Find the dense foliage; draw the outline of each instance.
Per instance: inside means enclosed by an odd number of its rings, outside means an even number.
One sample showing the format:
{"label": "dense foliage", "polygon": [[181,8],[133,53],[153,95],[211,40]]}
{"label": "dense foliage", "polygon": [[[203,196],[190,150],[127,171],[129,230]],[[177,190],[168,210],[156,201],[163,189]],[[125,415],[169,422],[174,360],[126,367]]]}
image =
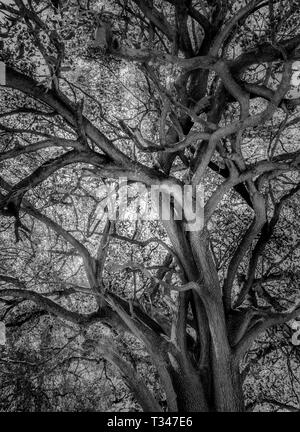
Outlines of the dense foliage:
{"label": "dense foliage", "polygon": [[[105,410],[188,411],[300,410],[299,391],[299,263],[299,114],[298,67],[300,63],[300,9],[297,0],[200,0],[55,1],[13,0],[0,2],[0,61],[2,77],[0,92],[0,320],[6,326],[6,343],[0,347],[0,411],[101,411]],[[140,191],[137,185],[164,187],[162,196],[173,195],[169,220],[133,219],[133,213]],[[194,202],[203,199],[202,227],[189,231],[190,216],[184,207],[182,220],[177,220],[175,187],[192,186]],[[119,193],[126,178],[131,208],[125,216],[120,210],[114,219],[109,216],[109,195]]]}

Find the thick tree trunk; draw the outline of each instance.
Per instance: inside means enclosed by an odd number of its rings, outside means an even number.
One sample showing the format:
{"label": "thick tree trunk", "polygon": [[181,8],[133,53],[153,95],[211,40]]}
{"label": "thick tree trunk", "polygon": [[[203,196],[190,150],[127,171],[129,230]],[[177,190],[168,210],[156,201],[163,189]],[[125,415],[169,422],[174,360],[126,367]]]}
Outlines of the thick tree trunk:
{"label": "thick tree trunk", "polygon": [[[224,361],[220,358],[216,373],[211,371],[212,376],[204,381],[212,383],[212,389],[205,389],[200,376],[193,371],[181,371],[181,373],[177,374],[174,381],[174,385],[177,398],[178,412],[243,412],[245,409],[240,375],[238,365],[234,358]],[[211,400],[206,396],[212,392]]]}
{"label": "thick tree trunk", "polygon": [[[212,383],[212,388],[206,389],[199,375],[196,371],[180,369],[172,374],[172,379],[177,401],[177,408],[179,412],[243,412],[245,408],[244,404],[241,380],[238,366],[233,358],[225,363],[222,358],[218,364],[217,373],[210,372],[213,375],[204,381]],[[210,399],[206,396],[210,393],[213,395]]]}
{"label": "thick tree trunk", "polygon": [[187,279],[193,281],[199,280],[199,291],[189,298],[194,307],[193,315],[197,323],[197,329],[201,354],[196,363],[191,361],[190,354],[182,344],[178,341],[180,348],[180,355],[175,359],[171,359],[171,367],[169,371],[176,399],[178,411],[183,412],[197,411],[202,412],[212,411],[227,412],[240,412],[244,411],[243,395],[238,362],[234,356],[229,343],[222,295],[217,273],[210,253],[207,234],[204,230],[202,233],[191,233],[188,239],[180,230],[176,230],[176,224],[164,224],[174,247],[186,272]]}

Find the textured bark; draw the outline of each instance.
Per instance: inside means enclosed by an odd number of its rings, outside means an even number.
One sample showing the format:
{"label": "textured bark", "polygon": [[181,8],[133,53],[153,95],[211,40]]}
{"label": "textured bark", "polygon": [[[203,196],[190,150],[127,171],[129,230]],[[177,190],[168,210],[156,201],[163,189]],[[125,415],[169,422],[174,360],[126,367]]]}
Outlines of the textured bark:
{"label": "textured bark", "polygon": [[[241,358],[258,335],[273,325],[286,322],[299,314],[299,305],[292,310],[267,312],[263,308],[255,315],[250,307],[240,323],[235,320],[246,297],[253,287],[260,259],[279,217],[281,201],[269,223],[267,218],[266,199],[259,186],[262,176],[299,168],[299,152],[277,154],[250,165],[242,152],[242,136],[247,128],[254,129],[272,118],[278,107],[285,109],[298,107],[300,99],[290,101],[286,96],[290,85],[293,61],[299,58],[300,35],[270,43],[251,44],[249,50],[239,47],[240,54],[230,54],[230,44],[251,14],[273,3],[260,0],[249,1],[235,12],[224,2],[207,1],[204,9],[194,2],[174,0],[163,2],[159,9],[149,0],[133,0],[136,11],[129,12],[142,24],[141,42],[145,36],[144,47],[131,42],[114,46],[111,24],[97,33],[98,45],[119,59],[139,63],[147,78],[150,103],[153,90],[158,103],[158,140],[148,141],[142,137],[142,131],[121,121],[112,128],[118,137],[120,133],[119,126],[138,151],[155,154],[156,160],[152,167],[118,147],[118,140],[111,139],[88,118],[83,115],[83,105],[70,100],[57,84],[61,76],[54,77],[52,88],[46,88],[33,78],[20,72],[13,65],[7,66],[5,88],[20,92],[51,110],[50,114],[65,122],[79,138],[73,141],[58,138],[11,149],[0,154],[0,162],[49,147],[57,146],[72,150],[41,165],[31,174],[12,186],[0,178],[0,186],[8,195],[0,195],[0,210],[18,198],[18,207],[54,232],[73,248],[81,258],[89,286],[86,290],[96,298],[99,308],[96,312],[86,315],[71,311],[45,296],[29,289],[22,281],[2,274],[0,280],[16,288],[1,289],[1,297],[32,301],[45,311],[78,326],[86,326],[99,322],[121,332],[128,332],[142,344],[156,369],[170,412],[241,412],[245,410],[239,365]],[[156,279],[144,268],[144,273],[157,284],[151,295],[155,298],[161,284],[167,285],[168,292],[178,289],[178,308],[166,328],[138,304],[122,298],[106,286],[103,275],[112,231],[109,223],[103,234],[96,257],[73,235],[27,202],[23,195],[47,180],[59,170],[72,164],[85,164],[93,167],[93,173],[102,179],[126,177],[133,182],[143,182],[146,186],[190,182],[195,188],[208,179],[207,173],[210,168],[226,180],[210,195],[205,206],[205,228],[197,232],[185,232],[185,221],[168,220],[162,222],[172,246],[166,245],[169,255]],[[232,190],[237,191],[254,213],[254,217],[242,239],[236,246],[225,272],[223,288],[210,247],[208,220],[214,215],[224,195]],[[108,344],[99,345],[98,352],[116,367],[144,411],[160,411],[160,405],[132,366]],[[282,73],[276,89],[249,82],[243,74],[248,66],[282,61]],[[34,23],[31,32],[47,32],[47,26],[35,12],[33,7],[28,8],[18,0],[16,4],[25,22],[29,19]],[[235,284],[245,256],[254,247],[244,285],[235,297]],[[181,285],[168,285],[163,279],[175,258]],[[160,68],[170,67],[177,76],[173,81],[171,90],[164,87],[166,69],[161,83],[158,76]],[[56,31],[52,30],[48,36],[60,63],[64,53]],[[173,176],[174,162],[178,156],[187,172],[182,182]],[[266,100],[260,112],[250,115],[249,100],[258,96]],[[226,111],[234,102],[238,113],[229,122]],[[5,132],[22,134],[22,130],[0,126]],[[202,27],[192,38],[190,25]],[[11,6],[2,6],[2,10],[15,14]],[[33,130],[33,137],[46,135]],[[165,10],[173,10],[169,17]],[[122,14],[126,12],[127,2]]]}

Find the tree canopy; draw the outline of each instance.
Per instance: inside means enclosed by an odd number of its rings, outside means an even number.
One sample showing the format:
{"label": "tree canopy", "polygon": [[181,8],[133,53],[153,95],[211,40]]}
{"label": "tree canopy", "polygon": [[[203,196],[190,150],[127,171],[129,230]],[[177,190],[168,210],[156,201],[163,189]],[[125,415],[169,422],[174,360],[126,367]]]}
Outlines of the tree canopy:
{"label": "tree canopy", "polygon": [[[299,285],[299,123],[300,7],[295,0],[125,0],[78,0],[58,1],[10,0],[0,2],[0,320],[6,328],[6,339],[0,349],[0,361],[4,366],[0,381],[0,410],[131,410],[183,412],[266,410],[299,411],[299,322],[300,308]],[[141,217],[149,214],[150,193],[156,188],[160,194],[157,218]],[[111,209],[112,197],[120,198],[125,186],[128,206]],[[190,190],[189,203],[183,191]]]}

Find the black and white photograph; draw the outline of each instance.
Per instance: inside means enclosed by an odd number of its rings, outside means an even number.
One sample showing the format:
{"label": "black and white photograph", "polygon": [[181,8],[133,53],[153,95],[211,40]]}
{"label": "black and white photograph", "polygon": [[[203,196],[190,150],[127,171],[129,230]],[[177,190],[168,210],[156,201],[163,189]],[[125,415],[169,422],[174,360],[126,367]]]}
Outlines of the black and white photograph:
{"label": "black and white photograph", "polygon": [[300,0],[0,0],[0,420],[9,413],[98,413],[104,432],[111,430],[175,429],[190,430],[203,413],[252,413],[300,413],[300,241],[299,198],[300,181]]}

